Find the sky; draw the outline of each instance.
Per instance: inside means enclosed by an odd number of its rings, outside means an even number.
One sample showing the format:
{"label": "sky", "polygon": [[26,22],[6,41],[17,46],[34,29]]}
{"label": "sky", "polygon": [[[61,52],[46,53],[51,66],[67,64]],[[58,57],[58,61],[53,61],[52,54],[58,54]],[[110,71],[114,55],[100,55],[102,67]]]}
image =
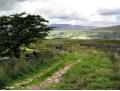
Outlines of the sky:
{"label": "sky", "polygon": [[49,24],[68,24],[75,25],[90,26],[105,27],[109,26],[120,25],[120,0],[0,0],[0,16],[13,14],[16,13],[20,13],[25,11],[27,13],[34,14],[38,14],[44,17],[44,18],[49,20]]}

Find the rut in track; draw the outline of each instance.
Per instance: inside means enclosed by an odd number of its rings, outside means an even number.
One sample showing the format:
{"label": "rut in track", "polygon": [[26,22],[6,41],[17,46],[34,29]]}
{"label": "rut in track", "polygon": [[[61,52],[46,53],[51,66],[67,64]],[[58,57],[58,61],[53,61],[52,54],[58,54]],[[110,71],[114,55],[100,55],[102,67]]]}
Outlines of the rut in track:
{"label": "rut in track", "polygon": [[53,75],[53,76],[47,79],[43,82],[39,84],[30,86],[31,87],[27,87],[27,89],[32,90],[39,90],[43,88],[47,87],[52,84],[54,83],[58,83],[59,82],[59,78],[64,74],[75,64],[79,63],[81,61],[79,60],[77,61],[76,62],[66,66],[62,69],[54,74]]}

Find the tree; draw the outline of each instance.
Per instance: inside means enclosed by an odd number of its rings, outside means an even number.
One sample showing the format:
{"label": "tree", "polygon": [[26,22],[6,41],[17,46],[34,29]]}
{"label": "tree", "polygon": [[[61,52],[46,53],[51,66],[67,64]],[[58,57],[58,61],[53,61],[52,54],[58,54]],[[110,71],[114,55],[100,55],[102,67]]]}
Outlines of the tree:
{"label": "tree", "polygon": [[31,42],[35,42],[37,40],[35,40],[36,38],[43,39],[48,35],[49,31],[53,29],[54,28],[47,26],[49,25],[45,24],[49,22],[43,18],[39,15],[32,15],[24,13],[19,13],[21,14],[15,14],[8,16],[1,16],[0,19],[0,53],[5,53],[5,52],[10,54],[10,56],[12,52],[16,58],[19,58],[20,56],[20,46],[24,44],[25,45],[27,45],[31,43]]}

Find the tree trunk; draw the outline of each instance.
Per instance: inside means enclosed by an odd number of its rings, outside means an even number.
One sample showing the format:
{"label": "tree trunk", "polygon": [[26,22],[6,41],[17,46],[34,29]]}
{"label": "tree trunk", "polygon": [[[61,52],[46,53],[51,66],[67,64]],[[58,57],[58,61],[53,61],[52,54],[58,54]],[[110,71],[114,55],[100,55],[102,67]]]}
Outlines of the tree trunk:
{"label": "tree trunk", "polygon": [[20,47],[19,46],[15,46],[13,49],[14,54],[16,58],[20,58]]}

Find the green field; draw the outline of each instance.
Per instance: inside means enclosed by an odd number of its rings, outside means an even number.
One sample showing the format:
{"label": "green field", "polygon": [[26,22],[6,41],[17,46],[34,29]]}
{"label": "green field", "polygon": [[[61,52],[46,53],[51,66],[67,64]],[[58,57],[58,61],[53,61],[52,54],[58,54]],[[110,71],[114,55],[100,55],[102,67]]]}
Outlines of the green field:
{"label": "green field", "polygon": [[49,35],[46,39],[62,38],[73,39],[95,39],[110,40],[120,40],[120,26],[115,26],[117,27],[100,28],[94,29],[80,30],[57,30],[51,31]]}
{"label": "green field", "polygon": [[87,36],[90,35],[85,32],[81,30],[64,30],[66,31],[62,30],[58,31],[57,30],[55,31],[51,31],[48,37],[46,38],[48,39],[61,38],[74,39],[91,39]]}
{"label": "green field", "polygon": [[[60,77],[59,76],[59,81],[58,83],[54,83],[44,88],[38,88],[41,89],[59,89],[63,90],[70,89],[81,89],[87,90],[94,89],[94,90],[98,89],[102,90],[103,89],[109,89],[107,90],[116,89],[120,89],[119,84],[120,86],[120,61],[119,63],[120,57],[119,52],[112,51],[108,49],[106,50],[100,48],[88,47],[84,47],[79,45],[84,43],[91,44],[105,44],[116,45],[120,45],[120,41],[102,40],[89,40],[69,39],[54,39],[52,40],[40,40],[36,43],[31,43],[29,46],[25,47],[21,47],[21,50],[27,50],[24,52],[22,52],[22,58],[20,59],[14,59],[13,57],[14,62],[11,64],[6,64],[6,66],[1,66],[0,69],[1,74],[0,77],[0,85],[1,89],[5,88],[16,89],[32,89],[34,88],[51,77],[57,72],[62,69],[66,66],[71,64],[77,61],[78,60],[82,60],[78,63],[74,65],[64,74]],[[49,52],[47,52],[43,55],[36,59],[32,59],[31,63],[24,61],[25,54],[31,53],[34,51],[40,52],[45,50],[49,50]],[[63,48],[60,52],[60,50],[56,50],[56,46],[57,46],[62,44]],[[41,76],[37,76],[41,74],[43,74]],[[30,82],[29,79],[33,79]],[[22,82],[26,80],[26,83]],[[15,84],[20,84],[21,85],[17,85]],[[9,87],[14,86],[11,88]],[[32,88],[29,87],[34,87]]]}

